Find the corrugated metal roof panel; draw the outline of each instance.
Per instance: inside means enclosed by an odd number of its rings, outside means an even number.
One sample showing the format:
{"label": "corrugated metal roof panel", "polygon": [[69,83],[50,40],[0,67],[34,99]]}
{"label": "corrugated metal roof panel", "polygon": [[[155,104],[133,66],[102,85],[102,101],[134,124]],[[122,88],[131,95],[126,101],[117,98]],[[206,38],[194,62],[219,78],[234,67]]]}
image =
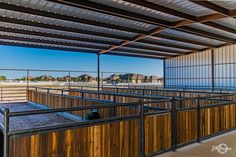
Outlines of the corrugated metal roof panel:
{"label": "corrugated metal roof panel", "polygon": [[111,51],[107,53],[104,55],[109,54],[107,55],[111,54],[115,54],[126,55],[134,55],[142,57],[146,56],[147,57],[160,58],[166,58],[164,56],[152,55],[147,55],[149,54],[145,55],[138,53],[133,53],[125,52],[115,51]]}
{"label": "corrugated metal roof panel", "polygon": [[216,40],[203,37],[195,35],[188,33],[183,32],[171,29],[166,29],[161,32],[159,33],[165,35],[172,36],[184,39],[199,41],[205,43],[213,45],[220,45],[225,43],[217,40]]}
{"label": "corrugated metal roof panel", "polygon": [[206,31],[212,33],[227,37],[229,37],[233,39],[236,39],[236,34],[231,33],[224,31],[221,30],[216,28],[212,27],[199,23],[195,23],[188,26],[194,28],[196,28],[197,29]]}
{"label": "corrugated metal roof panel", "polygon": [[156,45],[152,45],[139,42],[134,42],[128,45],[139,46],[145,46],[149,48],[159,48],[167,51],[169,50],[172,51],[170,50],[181,52],[189,52],[189,50],[185,50],[177,48],[166,47],[164,46]]}
{"label": "corrugated metal roof panel", "polygon": [[165,39],[157,37],[150,36],[144,39],[146,40],[155,41],[157,43],[170,43],[170,44],[182,46],[189,47],[190,50],[192,48],[199,49],[207,48],[204,46],[196,45],[188,43],[186,43],[178,41],[167,39]]}
{"label": "corrugated metal roof panel", "polygon": [[216,13],[215,11],[211,10],[201,6],[189,1],[183,0],[147,0],[147,1],[161,5],[169,8],[172,9],[185,13],[195,16],[203,16]]}
{"label": "corrugated metal roof panel", "polygon": [[177,53],[166,52],[158,51],[154,51],[145,49],[141,50],[137,48],[123,47],[121,47],[115,50],[120,50],[126,52],[132,51],[133,52],[141,52],[145,53],[146,51],[147,55],[149,53],[153,53],[156,54],[154,53],[161,54],[166,55],[164,54],[173,55],[177,55]]}
{"label": "corrugated metal roof panel", "polygon": [[234,0],[208,0],[211,2],[216,4],[229,10],[236,10],[236,1]]}
{"label": "corrugated metal roof panel", "polygon": [[26,44],[34,46],[34,45],[37,46],[44,46],[56,48],[64,48],[75,49],[73,50],[78,51],[82,52],[85,51],[90,51],[94,53],[96,53],[100,50],[96,49],[90,48],[83,48],[68,46],[62,45],[46,44],[42,43],[30,42],[24,42],[12,40],[5,40],[0,38],[0,42],[6,42],[18,44]]}
{"label": "corrugated metal roof panel", "polygon": [[222,25],[226,27],[228,27],[232,29],[236,30],[236,19],[234,18],[228,17],[230,18],[225,18],[217,20],[214,20],[215,23]]}
{"label": "corrugated metal roof panel", "polygon": [[132,12],[148,16],[155,18],[172,22],[177,21],[182,19],[176,16],[163,13],[160,12],[156,10],[154,10],[141,6],[130,3],[123,0],[98,0],[100,1],[94,0],[89,0],[98,3],[100,3],[109,6],[114,7],[128,11],[132,11]]}
{"label": "corrugated metal roof panel", "polygon": [[110,38],[98,36],[87,35],[83,34],[72,33],[70,32],[60,31],[49,29],[36,27],[20,25],[9,23],[4,22],[0,22],[0,27],[8,27],[16,29],[25,30],[33,31],[37,32],[41,32],[46,34],[50,33],[51,34],[57,34],[65,36],[79,37],[81,38],[97,40],[103,41],[107,41],[116,42],[117,44],[121,42],[121,40]]}
{"label": "corrugated metal roof panel", "polygon": [[93,46],[101,47],[101,49],[106,49],[111,45],[103,44],[91,43],[80,41],[76,41],[68,40],[60,39],[45,37],[38,36],[32,35],[27,35],[19,34],[15,33],[3,32],[0,31],[0,35],[3,35],[17,37],[26,38],[30,40],[31,39],[35,39],[49,41],[56,41],[66,43],[64,44],[69,43],[76,44],[90,47]]}
{"label": "corrugated metal roof panel", "polygon": [[[15,5],[17,4],[21,6],[38,9],[39,10],[48,11],[54,13],[65,15],[74,16],[72,17],[77,17],[94,21],[107,23],[109,24],[113,24],[121,26],[125,26],[136,29],[144,30],[148,31],[155,28],[155,26],[153,25],[140,22],[123,18],[118,17],[101,13],[87,10],[83,9],[78,9],[78,8],[65,5],[61,4],[58,4],[51,2],[43,0],[36,0],[32,1],[28,0],[22,0],[20,3],[16,1],[13,1],[10,3]],[[4,0],[4,2],[9,2],[8,0]]]}
{"label": "corrugated metal roof panel", "polygon": [[[133,33],[122,31],[100,27],[84,24],[74,22],[64,21],[66,20],[61,20],[50,18],[38,16],[32,15],[28,15],[26,14],[24,15],[28,17],[24,19],[22,18],[24,14],[22,13],[12,11],[8,11],[7,9],[6,13],[2,14],[5,15],[7,17],[18,19],[26,20],[31,21],[35,21],[43,23],[47,23],[48,24],[61,26],[65,27],[69,27],[79,29],[86,30],[94,32],[108,33],[111,34],[118,35],[126,37],[133,37],[139,34],[136,33]],[[1,8],[0,10],[2,10]]]}

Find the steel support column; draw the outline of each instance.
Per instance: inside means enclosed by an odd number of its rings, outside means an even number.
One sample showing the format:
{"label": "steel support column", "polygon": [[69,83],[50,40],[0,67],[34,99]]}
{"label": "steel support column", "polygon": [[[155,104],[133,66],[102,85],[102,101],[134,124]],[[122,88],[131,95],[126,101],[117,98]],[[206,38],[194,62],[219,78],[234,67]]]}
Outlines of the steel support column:
{"label": "steel support column", "polygon": [[3,149],[4,153],[3,152],[4,156],[5,157],[9,157],[9,134],[8,136],[9,130],[9,114],[8,116],[9,112],[9,109],[6,108],[4,111],[4,151]]}
{"label": "steel support column", "polygon": [[214,54],[214,49],[211,49],[211,71],[212,71],[211,75],[212,81],[212,91],[214,91],[215,87],[215,67]]}
{"label": "steel support column", "polygon": [[165,64],[166,60],[165,58],[163,61],[163,86],[165,90],[166,86],[166,71],[165,73],[166,69],[166,62]]}
{"label": "steel support column", "polygon": [[99,93],[100,89],[100,55],[98,52],[97,57],[97,90]]}

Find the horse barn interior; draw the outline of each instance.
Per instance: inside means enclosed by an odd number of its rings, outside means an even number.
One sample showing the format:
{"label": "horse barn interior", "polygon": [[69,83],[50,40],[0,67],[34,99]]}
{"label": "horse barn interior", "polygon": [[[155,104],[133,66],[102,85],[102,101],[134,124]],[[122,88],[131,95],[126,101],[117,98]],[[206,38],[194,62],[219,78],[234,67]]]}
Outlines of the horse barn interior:
{"label": "horse barn interior", "polygon": [[[172,156],[213,156],[222,155],[217,152],[211,152],[212,146],[206,142],[210,139],[214,141],[220,135],[224,134],[222,141],[226,144],[232,143],[223,150],[231,149],[223,155],[231,157],[236,153],[232,140],[236,126],[236,78],[236,1],[222,1],[166,0],[29,0],[0,0],[0,45],[59,50],[97,54],[97,80],[95,86],[67,84],[63,88],[43,86],[37,86],[31,83],[29,73],[37,70],[3,69],[2,70],[27,73],[26,86],[14,87],[1,86],[0,111],[1,143],[0,156],[9,157],[143,157],[167,155]],[[116,86],[101,83],[100,58],[104,55],[111,55],[158,59],[163,60],[164,80],[163,86],[129,85]],[[21,99],[10,94],[16,92],[20,92],[25,96]],[[198,143],[198,146],[191,146]],[[69,70],[69,74],[74,72]]]}

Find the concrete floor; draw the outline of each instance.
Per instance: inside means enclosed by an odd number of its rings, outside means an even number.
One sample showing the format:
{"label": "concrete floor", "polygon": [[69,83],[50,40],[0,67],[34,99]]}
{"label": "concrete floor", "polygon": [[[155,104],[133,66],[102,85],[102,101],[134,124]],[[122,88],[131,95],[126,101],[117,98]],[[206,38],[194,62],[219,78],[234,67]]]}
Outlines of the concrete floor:
{"label": "concrete floor", "polygon": [[[208,140],[206,140],[199,144],[194,144],[187,146],[181,148],[176,150],[176,152],[168,152],[160,155],[157,157],[236,157],[236,131],[233,131],[235,132],[231,132]],[[232,150],[229,150],[225,153],[223,154],[219,153],[216,149],[212,152],[213,147],[217,148],[213,146],[217,146],[222,143],[226,144]]]}

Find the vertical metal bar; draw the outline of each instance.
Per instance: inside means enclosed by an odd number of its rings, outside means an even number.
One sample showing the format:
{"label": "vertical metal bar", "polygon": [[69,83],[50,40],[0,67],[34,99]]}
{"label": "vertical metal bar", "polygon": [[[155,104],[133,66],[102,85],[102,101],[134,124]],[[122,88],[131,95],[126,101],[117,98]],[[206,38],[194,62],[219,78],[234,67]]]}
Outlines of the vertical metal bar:
{"label": "vertical metal bar", "polygon": [[69,78],[68,82],[69,80],[68,84],[68,88],[70,91],[71,85],[71,72],[69,70]]}
{"label": "vertical metal bar", "polygon": [[[100,55],[98,52],[97,57],[97,91],[99,92],[100,90]],[[98,98],[100,98],[100,94],[98,93]]]}
{"label": "vertical metal bar", "polygon": [[100,54],[97,54],[97,80],[98,92],[100,89]]}
{"label": "vertical metal bar", "polygon": [[[29,87],[29,70],[27,70],[27,82],[26,93],[28,93]],[[27,100],[27,97],[26,98]]]}
{"label": "vertical metal bar", "polygon": [[49,95],[50,89],[48,87],[47,92],[47,105],[49,105]]}
{"label": "vertical metal bar", "polygon": [[104,77],[103,79],[104,75],[102,71],[101,73],[101,78],[102,76],[101,80],[102,82],[102,86],[103,88],[103,83]]}
{"label": "vertical metal bar", "polygon": [[163,63],[163,86],[165,90],[166,87],[166,60],[164,58]]}
{"label": "vertical metal bar", "polygon": [[214,91],[215,87],[215,67],[214,54],[214,49],[211,49],[211,68],[212,72],[211,76],[212,80],[212,91]]}
{"label": "vertical metal bar", "polygon": [[8,113],[9,115],[9,110],[7,107],[4,111],[4,157],[9,157],[9,134],[8,136],[9,130],[9,118]]}
{"label": "vertical metal bar", "polygon": [[140,120],[139,124],[140,128],[139,126],[140,130],[139,128],[140,132],[139,134],[140,138],[140,147],[139,152],[140,150],[139,155],[141,157],[145,157],[145,133],[144,118],[144,104],[140,99]]}
{"label": "vertical metal bar", "polygon": [[[82,90],[81,95],[82,107],[84,106],[84,92]],[[84,110],[82,110],[82,116],[84,119]]]}
{"label": "vertical metal bar", "polygon": [[176,101],[174,96],[172,99],[172,151],[175,151],[176,150],[176,146],[177,138],[176,139],[177,135],[177,125],[176,121],[177,123],[176,118],[177,118],[176,113]]}
{"label": "vertical metal bar", "polygon": [[35,101],[37,104],[38,100],[38,88],[36,86],[35,91]]}
{"label": "vertical metal bar", "polygon": [[[116,115],[116,107],[112,107],[111,110],[110,115],[115,117]],[[116,100],[116,96],[117,95],[113,94],[113,101],[115,104]]]}
{"label": "vertical metal bar", "polygon": [[27,70],[27,80],[26,78],[27,84],[27,90],[28,92],[29,84],[29,70]]}
{"label": "vertical metal bar", "polygon": [[201,115],[200,110],[201,112],[200,108],[201,110],[200,105],[200,101],[199,96],[198,94],[197,103],[197,140],[200,144],[201,140],[201,120],[200,115],[201,117],[200,113]]}

